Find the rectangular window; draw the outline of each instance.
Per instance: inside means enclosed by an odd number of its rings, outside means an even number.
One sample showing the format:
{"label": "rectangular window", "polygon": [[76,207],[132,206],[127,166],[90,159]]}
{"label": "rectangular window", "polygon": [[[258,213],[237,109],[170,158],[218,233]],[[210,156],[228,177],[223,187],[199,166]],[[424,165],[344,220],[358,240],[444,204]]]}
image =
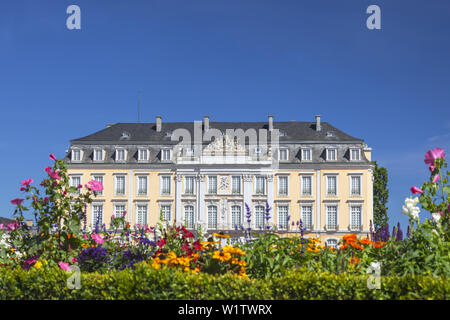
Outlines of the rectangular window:
{"label": "rectangular window", "polygon": [[162,220],[171,222],[171,206],[169,205],[161,205]]}
{"label": "rectangular window", "polygon": [[312,219],[312,206],[302,206],[301,209],[301,216],[303,227],[310,230],[313,226]]}
{"label": "rectangular window", "polygon": [[336,196],[337,194],[337,176],[327,176],[327,196]]}
{"label": "rectangular window", "polygon": [[161,160],[164,161],[170,161],[171,159],[171,150],[169,149],[162,149],[161,152]]}
{"label": "rectangular window", "polygon": [[264,229],[265,223],[265,207],[263,206],[258,206],[260,205],[256,206],[255,207],[255,228],[260,230]]}
{"label": "rectangular window", "polygon": [[217,229],[217,224],[218,220],[217,213],[217,206],[211,205],[207,207],[208,211],[208,229]]}
{"label": "rectangular window", "polygon": [[302,155],[301,153],[302,161],[311,161],[312,159],[312,153],[311,149],[302,149]]}
{"label": "rectangular window", "polygon": [[353,196],[357,196],[361,195],[361,176],[351,176],[351,195]]}
{"label": "rectangular window", "polygon": [[139,149],[138,152],[138,161],[148,161],[148,150],[144,149]]}
{"label": "rectangular window", "polygon": [[94,149],[93,154],[93,160],[96,161],[103,161],[103,150],[101,149]]}
{"label": "rectangular window", "polygon": [[231,227],[235,229],[239,229],[242,224],[242,221],[241,206],[237,205],[233,205],[231,208]]}
{"label": "rectangular window", "polygon": [[73,149],[72,152],[72,161],[81,161],[81,150],[77,149]]}
{"label": "rectangular window", "polygon": [[350,226],[352,230],[358,230],[361,228],[362,222],[362,209],[361,205],[356,205],[358,206],[351,206],[350,209]]}
{"label": "rectangular window", "polygon": [[217,176],[208,176],[208,193],[211,194],[217,194]]}
{"label": "rectangular window", "polygon": [[104,182],[103,175],[94,175],[93,174],[92,179],[99,182],[103,185],[103,190],[97,193],[98,195],[103,196],[103,194],[105,187]]}
{"label": "rectangular window", "polygon": [[336,249],[337,248],[338,240],[334,239],[327,239],[325,243],[326,243],[327,247]]}
{"label": "rectangular window", "polygon": [[327,206],[327,229],[330,230],[336,230],[337,228],[337,206]]}
{"label": "rectangular window", "polygon": [[278,176],[278,195],[283,196],[287,196],[288,194],[288,176]]}
{"label": "rectangular window", "polygon": [[287,161],[288,159],[288,149],[280,149],[279,152],[279,160],[282,161]]}
{"label": "rectangular window", "polygon": [[350,160],[355,161],[359,161],[360,159],[360,149],[350,149]]}
{"label": "rectangular window", "polygon": [[147,225],[147,213],[148,209],[147,205],[137,205],[136,210],[136,224],[138,224],[142,227],[143,225]]}
{"label": "rectangular window", "polygon": [[[70,187],[74,187],[77,188],[80,184],[81,186],[81,176],[70,176]],[[74,194],[78,194],[80,193],[80,189],[77,189],[74,193]]]}
{"label": "rectangular window", "polygon": [[264,195],[265,193],[265,177],[260,176],[256,176],[255,179],[255,193],[258,194]]}
{"label": "rectangular window", "polygon": [[117,176],[119,175],[115,176],[115,195],[125,195],[125,176]]}
{"label": "rectangular window", "polygon": [[312,194],[312,176],[302,176],[301,179],[301,195],[304,196],[311,196]]}
{"label": "rectangular window", "polygon": [[191,176],[185,176],[185,186],[184,190],[185,194],[194,194],[195,182],[195,177]]}
{"label": "rectangular window", "polygon": [[125,161],[125,149],[117,149],[116,152],[116,161]]}
{"label": "rectangular window", "polygon": [[117,217],[123,217],[126,210],[126,205],[124,204],[115,204],[114,207],[114,215]]}
{"label": "rectangular window", "polygon": [[185,212],[184,218],[185,216],[184,221],[186,228],[194,229],[194,206],[190,205],[186,205],[184,208],[184,214]]}
{"label": "rectangular window", "polygon": [[289,218],[288,206],[278,206],[278,212],[277,216],[278,224],[278,229],[283,230],[287,230],[288,226],[288,216]]}
{"label": "rectangular window", "polygon": [[147,190],[148,180],[147,176],[137,176],[137,194],[140,195],[145,195],[147,194]]}
{"label": "rectangular window", "polygon": [[94,228],[97,226],[99,228],[102,226],[103,222],[103,205],[101,204],[94,204],[92,207],[92,223],[91,223]]}
{"label": "rectangular window", "polygon": [[161,176],[161,195],[170,195],[171,193],[171,176]]}
{"label": "rectangular window", "polygon": [[327,161],[335,161],[337,158],[337,150],[335,149],[327,149]]}
{"label": "rectangular window", "polygon": [[241,177],[239,176],[232,176],[232,194],[241,194]]}

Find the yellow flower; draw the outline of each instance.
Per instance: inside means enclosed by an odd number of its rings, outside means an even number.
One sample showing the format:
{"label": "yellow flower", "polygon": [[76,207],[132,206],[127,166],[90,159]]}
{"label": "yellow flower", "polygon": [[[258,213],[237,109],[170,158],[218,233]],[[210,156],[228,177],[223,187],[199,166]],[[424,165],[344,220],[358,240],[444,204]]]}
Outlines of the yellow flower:
{"label": "yellow flower", "polygon": [[39,261],[38,261],[34,264],[34,268],[38,269],[42,267],[42,263]]}
{"label": "yellow flower", "polygon": [[215,251],[213,254],[213,259],[215,259],[219,260],[223,262],[225,262],[231,259],[231,254],[229,252],[225,252],[221,250],[219,251]]}
{"label": "yellow flower", "polygon": [[230,235],[224,234],[213,233],[213,236],[219,238],[230,238]]}
{"label": "yellow flower", "polygon": [[15,248],[11,248],[10,250],[11,252],[15,252]]}

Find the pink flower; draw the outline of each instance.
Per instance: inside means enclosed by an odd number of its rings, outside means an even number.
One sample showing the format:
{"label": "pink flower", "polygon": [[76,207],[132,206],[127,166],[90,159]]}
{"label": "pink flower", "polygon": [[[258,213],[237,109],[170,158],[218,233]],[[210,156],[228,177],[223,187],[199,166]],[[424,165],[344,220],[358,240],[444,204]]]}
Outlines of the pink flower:
{"label": "pink flower", "polygon": [[430,172],[433,172],[434,171],[436,167],[434,165],[430,165],[429,168]]}
{"label": "pink flower", "polygon": [[30,186],[28,185],[34,181],[31,177],[30,179],[24,180],[21,182],[21,185],[26,186]]}
{"label": "pink flower", "polygon": [[54,154],[52,152],[49,156],[49,157],[51,160],[55,160],[56,162],[56,158]]}
{"label": "pink flower", "polygon": [[71,261],[72,259],[72,263],[75,263],[73,264],[77,263],[77,259],[74,257],[72,257]]}
{"label": "pink flower", "polygon": [[53,172],[52,171],[51,167],[47,167],[44,169],[49,175],[51,173],[49,172]]}
{"label": "pink flower", "polygon": [[50,172],[49,175],[52,179],[56,179],[57,180],[62,178],[59,176],[57,171],[53,171],[55,172]]}
{"label": "pink flower", "polygon": [[432,182],[435,183],[439,180],[439,174],[436,174],[433,178]]}
{"label": "pink flower", "polygon": [[11,231],[17,229],[18,229],[19,225],[17,222],[13,222],[15,223],[11,223],[7,224],[7,231]]}
{"label": "pink flower", "polygon": [[61,267],[60,268],[66,271],[70,271],[70,268],[69,263],[63,262],[59,262],[59,264],[57,264]]}
{"label": "pink flower", "polygon": [[414,187],[411,187],[410,191],[414,194],[421,194],[424,192],[419,188],[415,187],[417,186],[412,186]]}
{"label": "pink flower", "polygon": [[124,218],[127,213],[126,209],[125,211],[124,209],[123,216]]}
{"label": "pink flower", "polygon": [[93,233],[91,234],[92,240],[93,238],[95,242],[99,244],[103,244],[104,240],[103,239],[99,234]]}
{"label": "pink flower", "polygon": [[43,200],[44,203],[47,203],[49,200],[48,196],[47,198],[46,196]]}
{"label": "pink flower", "polygon": [[25,191],[26,189],[26,188],[22,186],[20,189],[20,191]]}
{"label": "pink flower", "polygon": [[83,238],[86,240],[88,240],[88,236],[87,238],[86,234],[83,234]]}
{"label": "pink flower", "polygon": [[0,229],[3,229],[4,228],[4,224],[0,224]]}
{"label": "pink flower", "polygon": [[82,187],[81,183],[80,185],[77,186],[77,189],[81,189]]}
{"label": "pink flower", "polygon": [[35,196],[33,196],[33,202],[36,203],[37,201],[37,197]]}
{"label": "pink flower", "polygon": [[425,158],[424,162],[427,164],[432,165],[434,165],[436,159],[441,158],[445,158],[445,153],[443,149],[439,148],[435,148],[431,150],[430,150],[425,154]]}
{"label": "pink flower", "polygon": [[95,180],[91,180],[84,186],[88,189],[95,192],[101,191],[103,190],[103,186],[101,182]]}
{"label": "pink flower", "polygon": [[20,205],[24,200],[25,199],[17,198],[12,200],[11,199],[11,203],[14,205]]}

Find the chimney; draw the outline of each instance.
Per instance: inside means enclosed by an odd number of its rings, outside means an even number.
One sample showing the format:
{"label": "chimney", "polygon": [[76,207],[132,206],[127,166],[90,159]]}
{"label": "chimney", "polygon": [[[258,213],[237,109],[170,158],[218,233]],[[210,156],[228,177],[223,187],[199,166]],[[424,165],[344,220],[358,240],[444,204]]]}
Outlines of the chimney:
{"label": "chimney", "polygon": [[269,127],[269,131],[272,131],[273,129],[273,115],[269,115],[268,118]]}
{"label": "chimney", "polygon": [[315,116],[316,120],[316,131],[321,131],[321,125],[320,120],[321,116],[319,115],[317,115]]}
{"label": "chimney", "polygon": [[162,122],[162,117],[160,116],[156,116],[156,130],[157,132],[161,132]]}
{"label": "chimney", "polygon": [[204,129],[205,131],[209,130],[209,116],[204,116]]}

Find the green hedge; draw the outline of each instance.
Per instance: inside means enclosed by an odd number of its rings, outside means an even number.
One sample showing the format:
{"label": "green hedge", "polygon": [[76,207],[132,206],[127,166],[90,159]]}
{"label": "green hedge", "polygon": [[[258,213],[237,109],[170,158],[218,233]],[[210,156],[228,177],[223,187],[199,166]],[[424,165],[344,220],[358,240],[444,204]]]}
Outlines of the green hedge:
{"label": "green hedge", "polygon": [[65,280],[71,275],[60,269],[45,268],[28,270],[0,268],[0,299],[180,299],[194,300],[233,299],[265,300],[278,299],[449,299],[450,284],[448,278],[435,278],[423,276],[390,276],[381,278],[381,289],[367,289],[367,276],[357,276],[345,274],[313,273],[299,270],[288,272],[285,277],[266,280],[242,280],[230,274],[217,277],[205,274],[186,274],[174,269],[155,270],[146,266],[138,266],[134,271],[130,269],[103,274],[91,273],[81,273],[81,288],[69,290]]}

